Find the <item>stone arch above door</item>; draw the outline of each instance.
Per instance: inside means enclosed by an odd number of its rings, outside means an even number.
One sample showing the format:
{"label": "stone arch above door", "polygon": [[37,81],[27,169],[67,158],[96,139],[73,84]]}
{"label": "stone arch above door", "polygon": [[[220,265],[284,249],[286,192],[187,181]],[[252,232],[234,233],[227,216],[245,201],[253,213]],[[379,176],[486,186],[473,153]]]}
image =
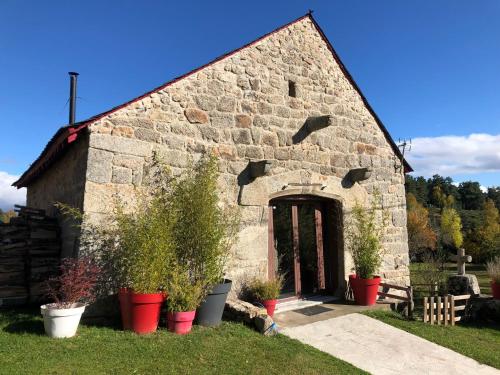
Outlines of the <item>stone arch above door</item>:
{"label": "stone arch above door", "polygon": [[331,176],[326,176],[313,172],[301,170],[297,170],[266,176],[259,177],[240,187],[239,204],[245,206],[266,206],[270,199],[291,195],[313,195],[337,200],[341,202],[344,209],[352,208],[357,202],[362,205],[366,205],[369,200],[367,191],[360,185],[356,183],[350,187],[343,187],[341,178]]}

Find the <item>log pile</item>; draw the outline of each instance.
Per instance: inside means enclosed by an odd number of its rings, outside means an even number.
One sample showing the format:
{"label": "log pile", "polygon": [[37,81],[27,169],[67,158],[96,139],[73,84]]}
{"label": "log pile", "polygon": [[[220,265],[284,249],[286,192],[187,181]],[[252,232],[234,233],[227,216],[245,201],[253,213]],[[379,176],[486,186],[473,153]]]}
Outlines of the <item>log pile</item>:
{"label": "log pile", "polygon": [[17,216],[12,218],[9,224],[0,224],[0,305],[5,304],[34,302],[44,298],[43,283],[49,277],[57,273],[60,259],[60,230],[56,219],[45,216],[45,211],[16,205]]}

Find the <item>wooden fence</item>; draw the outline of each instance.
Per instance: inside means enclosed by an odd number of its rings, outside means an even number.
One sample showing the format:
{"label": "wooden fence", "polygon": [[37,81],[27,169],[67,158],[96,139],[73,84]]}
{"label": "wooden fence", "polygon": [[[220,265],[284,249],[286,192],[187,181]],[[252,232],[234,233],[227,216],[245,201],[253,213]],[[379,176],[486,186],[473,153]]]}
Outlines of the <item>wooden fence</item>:
{"label": "wooden fence", "polygon": [[463,316],[458,316],[456,312],[465,311],[467,305],[467,301],[472,297],[469,295],[462,295],[458,296],[448,295],[446,296],[428,297],[424,297],[423,301],[424,307],[424,322],[439,325],[450,325],[454,326],[456,322],[462,320]]}
{"label": "wooden fence", "polygon": [[[413,299],[413,288],[410,286],[402,286],[381,282],[380,286],[383,290],[378,292],[379,300],[383,300],[385,298],[390,298],[405,302],[407,307],[406,313],[408,317],[412,317],[413,315],[414,304]],[[406,292],[403,295],[399,295],[388,292],[392,289]]]}

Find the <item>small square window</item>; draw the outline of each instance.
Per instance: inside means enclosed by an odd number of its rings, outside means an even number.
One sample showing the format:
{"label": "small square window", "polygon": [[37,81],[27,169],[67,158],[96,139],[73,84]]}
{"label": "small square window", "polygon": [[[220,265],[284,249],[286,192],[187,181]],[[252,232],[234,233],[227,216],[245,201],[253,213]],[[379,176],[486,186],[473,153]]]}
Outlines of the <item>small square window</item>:
{"label": "small square window", "polygon": [[295,82],[291,81],[289,81],[288,84],[288,93],[290,97],[296,97],[296,86]]}

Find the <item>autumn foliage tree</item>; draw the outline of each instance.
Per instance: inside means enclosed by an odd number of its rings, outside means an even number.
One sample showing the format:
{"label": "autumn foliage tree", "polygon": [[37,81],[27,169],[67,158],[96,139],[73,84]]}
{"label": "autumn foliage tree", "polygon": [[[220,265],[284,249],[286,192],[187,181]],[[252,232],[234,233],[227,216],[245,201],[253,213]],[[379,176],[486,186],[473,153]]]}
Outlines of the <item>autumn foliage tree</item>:
{"label": "autumn foliage tree", "polygon": [[408,240],[410,255],[411,258],[421,258],[424,253],[428,250],[435,250],[437,239],[436,233],[432,229],[429,223],[429,214],[427,209],[420,204],[412,193],[408,193],[407,196],[407,218]]}
{"label": "autumn foliage tree", "polygon": [[7,223],[9,223],[11,218],[15,217],[16,216],[16,212],[14,210],[10,210],[6,211],[5,212],[0,209],[0,222]]}
{"label": "autumn foliage tree", "polygon": [[479,262],[485,262],[497,256],[500,256],[500,214],[493,201],[489,199],[487,199],[484,204],[482,212],[483,220],[483,225],[477,229],[469,231],[466,235],[465,242],[465,247],[469,253],[473,256],[473,260]]}
{"label": "autumn foliage tree", "polygon": [[463,243],[463,239],[461,218],[455,209],[450,207],[444,207],[441,214],[441,238],[443,244],[454,249],[460,248]]}

